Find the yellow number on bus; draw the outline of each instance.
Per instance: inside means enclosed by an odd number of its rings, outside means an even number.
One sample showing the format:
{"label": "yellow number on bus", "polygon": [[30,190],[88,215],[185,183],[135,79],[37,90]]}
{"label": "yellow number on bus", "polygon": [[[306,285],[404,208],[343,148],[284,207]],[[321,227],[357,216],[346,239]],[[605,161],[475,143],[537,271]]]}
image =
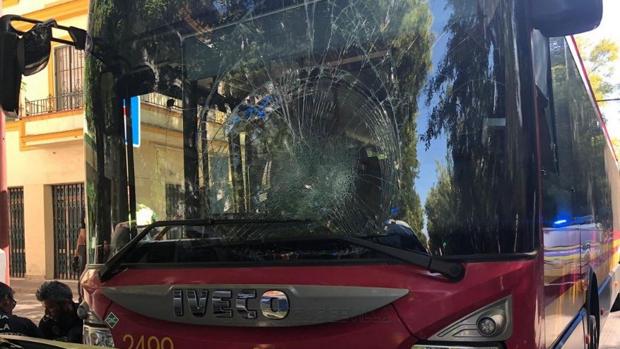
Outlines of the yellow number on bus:
{"label": "yellow number on bus", "polygon": [[174,343],[170,337],[165,337],[161,338],[154,336],[150,336],[146,337],[143,335],[133,337],[135,336],[128,334],[124,334],[122,339],[127,349],[174,349]]}

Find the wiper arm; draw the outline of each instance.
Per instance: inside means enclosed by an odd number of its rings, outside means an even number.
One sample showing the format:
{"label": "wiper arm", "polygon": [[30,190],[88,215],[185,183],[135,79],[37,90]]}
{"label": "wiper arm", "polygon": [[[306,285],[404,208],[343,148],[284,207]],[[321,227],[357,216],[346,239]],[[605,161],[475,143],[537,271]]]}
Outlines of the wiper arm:
{"label": "wiper arm", "polygon": [[106,262],[99,272],[100,281],[104,281],[108,280],[119,271],[118,268],[124,258],[132,251],[133,251],[140,241],[149,233],[154,229],[160,227],[166,227],[188,225],[208,225],[212,221],[203,219],[201,220],[180,220],[158,221],[146,226],[136,237],[131,240]]}
{"label": "wiper arm", "polygon": [[[441,274],[452,281],[458,281],[463,278],[465,269],[463,265],[457,262],[444,260],[430,255],[396,248],[390,246],[356,237],[336,236],[331,235],[318,238],[302,239],[305,240],[315,240],[319,239],[338,240],[379,252],[408,263],[422,267],[432,272],[436,272]],[[161,221],[153,223],[147,226],[133,239],[122,248],[111,258],[105,263],[99,274],[101,281],[105,281],[109,279],[119,271],[119,267],[127,255],[133,251],[140,241],[150,232],[155,228],[160,227],[183,226],[201,226],[231,223],[257,223],[261,224],[280,223],[310,223],[313,221],[303,220],[263,220],[241,219],[198,219],[194,220],[181,220]],[[276,239],[271,242],[283,242],[287,240]]]}
{"label": "wiper arm", "polygon": [[465,269],[461,263],[439,259],[428,254],[421,253],[395,248],[390,246],[367,240],[357,237],[350,236],[348,237],[333,237],[337,240],[345,241],[351,244],[366,248],[378,252],[382,253],[408,263],[422,267],[432,272],[436,272],[441,274],[452,281],[458,281],[462,279],[464,275]]}
{"label": "wiper arm", "polygon": [[113,256],[107,261],[99,272],[100,281],[106,281],[119,272],[119,267],[124,259],[134,250],[140,241],[154,229],[160,227],[189,226],[203,226],[221,224],[233,224],[238,223],[253,224],[270,224],[293,223],[309,223],[312,221],[306,220],[298,220],[294,219],[286,220],[243,219],[239,218],[227,218],[215,219],[212,218],[208,219],[198,219],[178,220],[158,221],[146,226],[136,237],[131,240],[124,246]]}
{"label": "wiper arm", "polygon": [[[445,260],[425,253],[396,248],[366,239],[374,236],[363,237],[328,235],[316,236],[295,238],[287,238],[252,240],[229,245],[226,247],[235,247],[260,244],[271,243],[304,242],[329,241],[338,241],[365,248],[370,250],[381,253],[410,264],[422,267],[429,271],[439,273],[451,281],[458,281],[463,278],[465,270],[464,266],[460,262]],[[332,232],[328,228],[327,232]]]}

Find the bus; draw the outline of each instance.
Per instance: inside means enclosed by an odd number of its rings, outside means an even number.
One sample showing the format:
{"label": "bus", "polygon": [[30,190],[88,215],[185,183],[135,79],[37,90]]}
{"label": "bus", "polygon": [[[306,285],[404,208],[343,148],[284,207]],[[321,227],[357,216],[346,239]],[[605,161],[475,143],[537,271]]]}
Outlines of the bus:
{"label": "bus", "polygon": [[619,292],[620,181],[616,158],[571,35],[597,27],[602,13],[601,1],[437,0],[134,0],[91,0],[87,45],[85,141],[88,248],[88,265],[80,280],[84,301],[79,308],[86,344],[133,349],[226,348],[385,348],[438,349],[597,348],[600,334]]}

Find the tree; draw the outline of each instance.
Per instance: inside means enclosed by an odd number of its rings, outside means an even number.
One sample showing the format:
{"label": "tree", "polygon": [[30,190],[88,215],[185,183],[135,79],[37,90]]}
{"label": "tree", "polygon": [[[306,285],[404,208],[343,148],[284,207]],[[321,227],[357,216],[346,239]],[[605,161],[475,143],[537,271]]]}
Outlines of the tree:
{"label": "tree", "polygon": [[617,43],[610,39],[602,39],[593,45],[589,40],[582,37],[577,37],[577,44],[581,51],[582,58],[586,66],[593,91],[597,100],[603,99],[618,89],[620,85],[613,82],[612,77],[616,67],[614,63],[620,58],[619,47]]}
{"label": "tree", "polygon": [[576,64],[570,57],[570,50],[564,38],[551,38],[550,45],[554,105],[555,115],[561,116],[554,119],[557,168],[549,171],[549,175],[544,178],[545,194],[543,207],[547,224],[558,218],[567,219],[592,216],[595,221],[606,226],[610,225],[610,198],[605,170],[604,150],[606,146],[606,140],[598,125],[596,112],[589,100],[589,96],[584,87]]}
{"label": "tree", "polygon": [[[509,2],[482,1],[472,7],[472,2],[451,0],[446,6],[452,13],[443,29],[447,37],[447,53],[440,62],[436,72],[428,84],[426,101],[432,111],[422,139],[429,148],[431,141],[444,136],[447,142],[448,170],[440,171],[440,180],[430,193],[425,208],[429,219],[428,230],[432,250],[446,254],[465,253],[491,253],[512,252],[529,248],[527,237],[534,233],[522,234],[530,229],[532,216],[531,200],[527,188],[534,186],[528,176],[534,177],[525,169],[533,168],[533,122],[521,116],[517,108],[520,103],[518,79],[514,76],[519,70],[515,51],[510,49],[517,34],[511,25],[512,15]],[[451,227],[441,219],[455,219]],[[501,120],[500,126],[492,126],[495,120]]]}
{"label": "tree", "polygon": [[452,247],[448,245],[450,239],[450,235],[459,227],[458,216],[450,213],[459,212],[459,200],[453,180],[453,174],[450,169],[451,166],[443,166],[439,163],[437,163],[438,182],[431,188],[424,207],[427,219],[427,228],[430,238],[429,247],[433,254],[441,255]]}

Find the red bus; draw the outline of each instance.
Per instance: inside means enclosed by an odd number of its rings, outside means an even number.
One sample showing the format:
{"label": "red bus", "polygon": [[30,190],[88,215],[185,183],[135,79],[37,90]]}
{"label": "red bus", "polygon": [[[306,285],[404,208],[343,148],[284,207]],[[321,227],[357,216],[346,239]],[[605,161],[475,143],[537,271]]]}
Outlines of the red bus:
{"label": "red bus", "polygon": [[87,183],[88,267],[81,279],[85,302],[80,306],[86,343],[132,349],[239,348],[594,348],[618,293],[619,179],[616,161],[572,39],[563,36],[595,28],[601,16],[601,3],[572,1],[341,0],[215,1],[162,0],[92,1],[91,6],[86,82],[86,123],[85,144]]}

